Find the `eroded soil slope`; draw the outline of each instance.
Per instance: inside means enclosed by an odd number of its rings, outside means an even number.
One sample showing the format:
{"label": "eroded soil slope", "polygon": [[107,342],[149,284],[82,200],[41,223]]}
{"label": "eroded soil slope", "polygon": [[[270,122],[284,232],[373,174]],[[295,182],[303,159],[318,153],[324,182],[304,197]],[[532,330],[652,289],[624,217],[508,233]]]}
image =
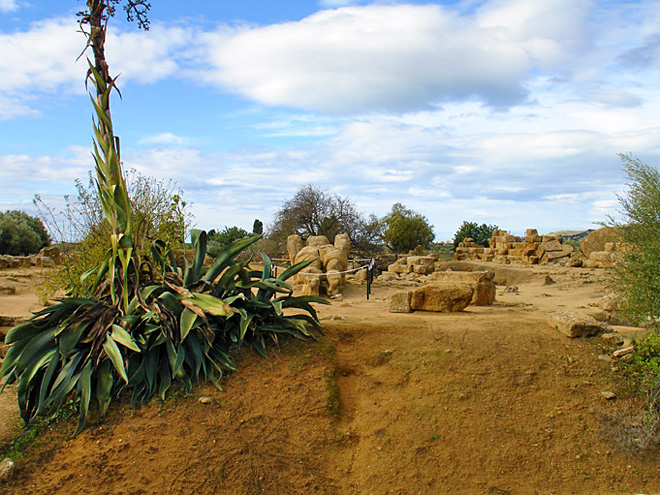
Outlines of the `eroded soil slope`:
{"label": "eroded soil slope", "polygon": [[[552,274],[557,284],[545,286],[540,274],[519,285],[519,292],[503,294],[503,286],[498,291],[498,303],[491,307],[471,308],[460,314],[388,314],[389,287],[376,287],[372,299],[366,302],[362,288],[346,288],[344,301],[321,310],[327,337],[317,344],[286,342],[269,362],[244,352],[240,370],[225,380],[224,392],[200,386],[190,396],[144,406],[133,412],[126,406],[114,409],[109,419],[71,439],[72,426],[60,427],[44,436],[19,463],[17,477],[0,489],[9,494],[74,493],[143,494],[312,494],[605,494],[660,493],[660,464],[657,457],[642,459],[625,456],[608,438],[604,416],[628,404],[627,385],[614,363],[602,357],[610,352],[601,339],[569,340],[550,325],[552,311],[568,309],[591,312],[603,288],[591,278],[567,271]],[[619,397],[615,402],[603,399],[602,391],[614,391]],[[200,403],[199,397],[210,397],[210,403]]]}

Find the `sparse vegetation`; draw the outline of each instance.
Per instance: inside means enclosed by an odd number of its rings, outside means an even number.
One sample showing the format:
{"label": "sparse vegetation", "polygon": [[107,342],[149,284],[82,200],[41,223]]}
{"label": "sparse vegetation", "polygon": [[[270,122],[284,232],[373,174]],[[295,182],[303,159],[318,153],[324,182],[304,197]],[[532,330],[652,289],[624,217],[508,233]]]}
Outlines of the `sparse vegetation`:
{"label": "sparse vegetation", "polygon": [[[78,179],[75,183],[77,194],[75,199],[65,196],[64,210],[58,213],[37,194],[34,201],[42,221],[58,239],[66,255],[55,271],[49,273],[46,282],[46,292],[53,293],[62,288],[67,289],[70,295],[79,296],[85,294],[81,279],[84,273],[100,265],[111,247],[110,224],[106,221],[91,172],[87,184]],[[151,244],[158,239],[167,242],[173,250],[183,246],[185,235],[189,231],[192,219],[188,204],[183,198],[183,192],[172,182],[149,177],[132,170],[125,178],[131,205],[131,220],[135,228],[135,247],[142,258],[150,258]]]}
{"label": "sparse vegetation", "polygon": [[660,317],[660,252],[660,174],[657,169],[627,155],[621,155],[624,169],[628,178],[628,191],[623,195],[618,197],[624,219],[621,233],[623,242],[630,248],[621,252],[621,258],[614,271],[613,287],[620,296],[623,311],[633,322],[657,325]]}

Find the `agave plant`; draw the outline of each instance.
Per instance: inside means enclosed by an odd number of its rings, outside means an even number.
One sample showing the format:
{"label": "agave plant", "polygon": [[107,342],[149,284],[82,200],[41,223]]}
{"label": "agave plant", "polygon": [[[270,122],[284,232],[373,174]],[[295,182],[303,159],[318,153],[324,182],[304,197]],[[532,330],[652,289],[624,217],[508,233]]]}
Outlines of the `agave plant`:
{"label": "agave plant", "polygon": [[[166,243],[156,242],[152,248],[152,260],[142,260],[134,248],[130,203],[121,166],[119,142],[114,133],[110,111],[110,97],[116,81],[110,77],[104,53],[105,32],[109,2],[102,0],[87,0],[87,10],[81,21],[81,28],[89,25],[88,43],[94,51],[95,64],[89,61],[88,81],[97,90],[91,98],[96,117],[93,121],[96,182],[100,201],[111,228],[111,246],[102,264],[84,275],[85,297],[68,297],[34,315],[29,321],[10,330],[5,340],[9,349],[0,369],[0,378],[7,377],[6,383],[17,383],[19,409],[26,424],[41,415],[54,415],[67,398],[74,397],[79,411],[78,433],[85,426],[91,406],[97,402],[100,418],[104,417],[112,400],[125,391],[132,393],[132,402],[145,401],[157,394],[163,398],[173,383],[178,382],[188,391],[197,380],[208,380],[217,384],[224,370],[233,369],[232,352],[246,342],[264,355],[267,341],[276,341],[282,333],[304,338],[321,329],[312,302],[326,302],[314,297],[294,297],[286,280],[309,264],[303,263],[293,266],[277,277],[271,276],[271,261],[263,254],[263,271],[250,270],[248,261],[237,261],[237,255],[261,238],[257,235],[236,241],[221,252],[207,270],[203,267],[207,237],[204,231],[193,231],[193,261],[180,268]],[[286,309],[296,309],[295,314],[285,314]]]}
{"label": "agave plant", "polygon": [[[187,392],[199,379],[217,384],[224,371],[234,369],[232,353],[245,342],[265,356],[267,340],[277,341],[281,333],[300,338],[310,337],[321,328],[312,303],[327,303],[323,299],[312,297],[294,297],[286,280],[308,265],[307,261],[291,267],[278,276],[271,276],[271,261],[263,252],[263,270],[250,270],[248,261],[236,261],[237,255],[261,237],[253,236],[235,242],[223,250],[207,270],[202,267],[206,245],[206,232],[193,232],[194,260],[183,268],[178,266],[165,243],[156,243],[153,247],[154,264],[149,267],[151,283],[140,287],[130,301],[125,312],[115,305],[109,291],[101,298],[65,298],[58,303],[35,314],[29,321],[10,330],[6,338],[9,349],[0,371],[0,376],[7,376],[7,383],[18,382],[18,401],[23,420],[27,423],[39,415],[53,415],[72,393],[78,402],[79,416],[78,432],[84,427],[94,394],[101,417],[105,415],[111,401],[125,391],[131,392],[133,405],[157,395],[163,398],[173,382],[178,382]],[[302,310],[288,316],[284,311],[290,308]]]}

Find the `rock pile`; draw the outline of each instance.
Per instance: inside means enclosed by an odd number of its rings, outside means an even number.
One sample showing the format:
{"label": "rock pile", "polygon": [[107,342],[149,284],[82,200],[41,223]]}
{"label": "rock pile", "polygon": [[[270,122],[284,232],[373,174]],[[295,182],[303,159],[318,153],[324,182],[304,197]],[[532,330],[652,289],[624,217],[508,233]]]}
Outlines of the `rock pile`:
{"label": "rock pile", "polygon": [[326,294],[330,296],[338,296],[340,287],[344,280],[345,276],[344,272],[348,269],[348,258],[350,251],[350,240],[347,234],[340,234],[335,237],[333,245],[325,236],[311,236],[305,244],[299,235],[290,235],[287,240],[287,249],[291,265],[308,260],[315,260],[294,278],[293,282],[299,292],[303,295],[317,295]]}
{"label": "rock pile", "polygon": [[13,269],[18,268],[31,267],[35,266],[40,267],[51,267],[60,262],[61,258],[61,254],[58,246],[44,247],[39,253],[27,256],[18,256],[0,255],[0,269],[9,268]]}
{"label": "rock pile", "polygon": [[487,248],[476,244],[473,239],[469,238],[460,243],[455,252],[454,259],[458,261],[469,260],[476,260],[507,264],[511,263],[538,264],[559,264],[569,266],[580,266],[583,260],[582,256],[574,252],[573,247],[564,243],[561,237],[549,235],[539,235],[536,229],[527,229],[524,238],[514,236],[503,230],[494,231]]}

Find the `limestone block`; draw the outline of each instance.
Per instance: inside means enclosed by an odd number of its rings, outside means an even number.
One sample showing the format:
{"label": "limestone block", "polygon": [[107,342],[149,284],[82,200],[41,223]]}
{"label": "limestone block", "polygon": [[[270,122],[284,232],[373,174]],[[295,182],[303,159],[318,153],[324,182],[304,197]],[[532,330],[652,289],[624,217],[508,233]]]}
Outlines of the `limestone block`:
{"label": "limestone block", "polygon": [[603,251],[605,250],[605,244],[611,242],[615,242],[620,240],[620,233],[617,228],[605,227],[596,230],[590,233],[580,241],[580,246],[582,251],[587,257],[590,256],[592,252]]}
{"label": "limestone block", "polygon": [[287,250],[290,262],[294,263],[297,254],[304,246],[302,239],[299,235],[293,235],[288,236],[287,241]]}
{"label": "limestone block", "polygon": [[350,258],[349,257],[351,244],[350,243],[350,239],[348,234],[339,234],[335,236],[334,243],[334,247],[342,250],[346,259]]}
{"label": "limestone block", "polygon": [[59,264],[61,261],[61,252],[59,246],[49,246],[41,249],[39,253],[40,257],[49,257],[55,264]]}
{"label": "limestone block", "polygon": [[555,315],[555,327],[561,332],[571,338],[591,336],[600,333],[605,329],[605,325],[599,322],[590,316],[576,313],[563,313]]}
{"label": "limestone block", "polygon": [[469,285],[473,290],[473,295],[470,304],[478,306],[492,305],[495,299],[496,287],[494,280],[494,272],[484,271],[463,272],[453,271],[441,271],[432,273],[429,277],[430,283],[451,284],[460,284]]}
{"label": "limestone block", "polygon": [[312,236],[308,238],[306,242],[306,246],[316,246],[316,247],[330,244],[330,243],[326,236],[321,235],[319,236]]}
{"label": "limestone block", "polygon": [[432,267],[435,261],[433,257],[429,256],[409,256],[407,259],[407,265],[419,265]]}
{"label": "limestone block", "polygon": [[413,271],[416,275],[417,274],[425,275],[433,272],[433,266],[422,265],[420,264],[411,265],[413,266]]}
{"label": "limestone block", "polygon": [[402,291],[394,293],[391,297],[389,312],[396,313],[410,313],[413,311],[411,305],[412,291]]}
{"label": "limestone block", "polygon": [[[545,252],[549,252],[562,251],[562,243],[556,239],[554,239],[554,236],[548,236],[544,236],[544,241],[540,246]],[[551,240],[545,241],[545,237],[553,237],[553,239]]]}
{"label": "limestone block", "polygon": [[355,273],[355,280],[358,282],[365,282],[367,278],[367,269],[364,268],[359,270]]}
{"label": "limestone block", "polygon": [[473,295],[473,289],[469,285],[459,284],[447,284],[439,285],[433,284],[423,286],[412,291],[411,305],[412,310],[417,310],[439,312],[458,312],[463,310],[469,305]]}
{"label": "limestone block", "polygon": [[543,243],[552,241],[557,240],[557,237],[553,235],[543,235],[542,237],[542,241]]}
{"label": "limestone block", "polygon": [[609,243],[605,243],[605,249],[603,249],[607,252],[615,252],[616,250],[616,243],[612,242],[607,242]]}
{"label": "limestone block", "polygon": [[298,274],[302,283],[301,295],[309,295],[318,296],[320,295],[321,279],[322,270],[316,266],[310,265],[304,269],[304,274]]}
{"label": "limestone block", "polygon": [[326,269],[326,278],[328,286],[327,289],[327,296],[333,296],[339,294],[341,285],[343,281],[343,275],[337,270],[330,269]]}

